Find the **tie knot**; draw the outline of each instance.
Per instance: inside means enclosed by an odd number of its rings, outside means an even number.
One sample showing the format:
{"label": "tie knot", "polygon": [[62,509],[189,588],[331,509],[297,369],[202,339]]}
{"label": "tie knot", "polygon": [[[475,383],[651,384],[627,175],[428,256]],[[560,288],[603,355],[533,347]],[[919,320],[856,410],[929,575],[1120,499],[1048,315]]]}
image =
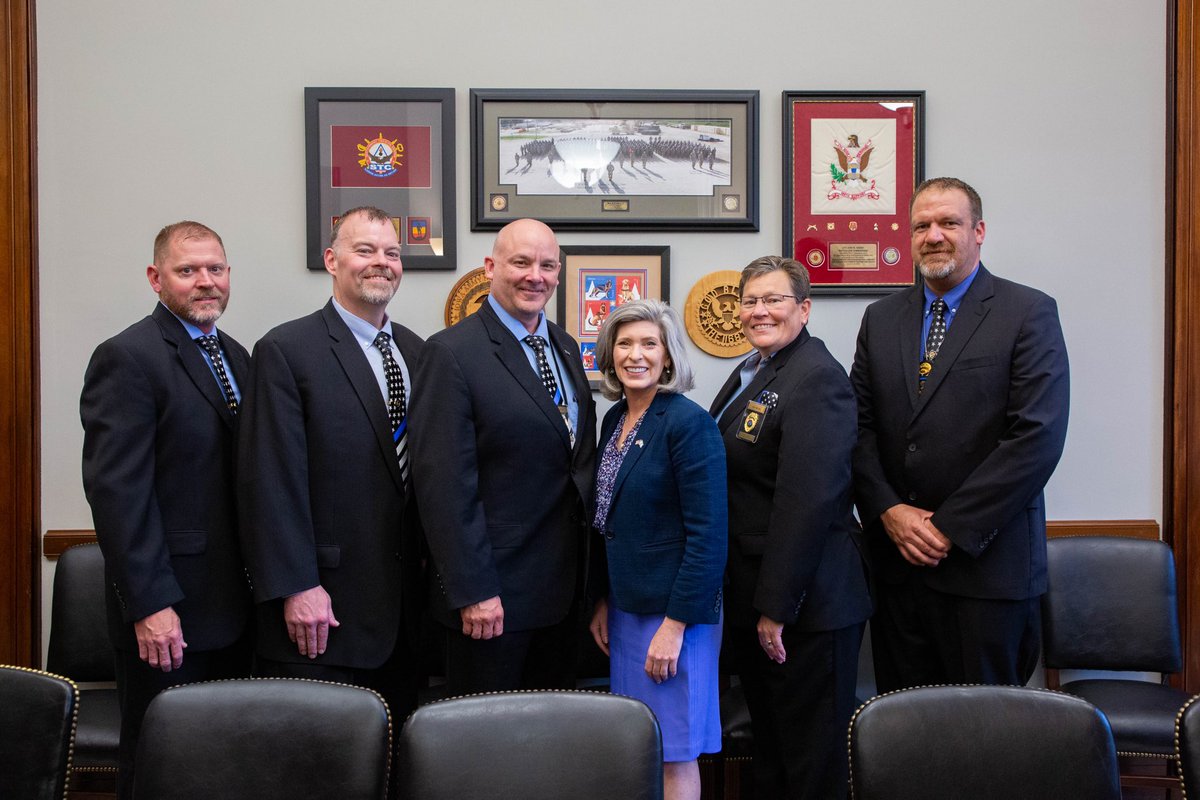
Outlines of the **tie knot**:
{"label": "tie knot", "polygon": [[546,345],[546,342],[544,338],[538,335],[531,334],[524,337],[523,341],[539,353],[543,351]]}
{"label": "tie knot", "polygon": [[932,313],[939,316],[944,315],[948,308],[946,302],[941,298],[937,298],[932,302],[931,309]]}
{"label": "tie knot", "polygon": [[373,344],[376,347],[381,350],[390,350],[390,346],[391,338],[389,334],[385,332],[379,332],[375,338]]}
{"label": "tie knot", "polygon": [[219,353],[219,341],[215,335],[203,335],[195,340],[205,351],[211,355]]}

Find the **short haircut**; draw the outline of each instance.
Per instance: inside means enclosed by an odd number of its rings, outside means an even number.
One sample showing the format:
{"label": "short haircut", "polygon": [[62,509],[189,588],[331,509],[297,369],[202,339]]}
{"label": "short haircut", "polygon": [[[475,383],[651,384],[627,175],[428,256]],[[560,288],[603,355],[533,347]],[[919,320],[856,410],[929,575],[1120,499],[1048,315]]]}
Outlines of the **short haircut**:
{"label": "short haircut", "polygon": [[787,276],[797,303],[809,298],[811,291],[810,277],[804,265],[794,259],[771,255],[758,258],[749,263],[742,271],[739,286],[739,296],[741,295],[747,282],[775,271],[783,271]]}
{"label": "short haircut", "polygon": [[957,190],[963,192],[968,198],[970,209],[972,228],[983,219],[981,197],[975,189],[960,179],[949,177],[939,177],[925,180],[915,190],[910,201],[909,208],[910,216],[915,201],[920,194],[928,190],[941,191]]}
{"label": "short haircut", "polygon": [[166,258],[168,249],[174,241],[189,239],[214,239],[221,247],[224,253],[224,246],[220,236],[208,226],[198,222],[188,220],[184,220],[163,227],[155,237],[153,249],[153,263],[160,266]]}
{"label": "short haircut", "polygon": [[348,218],[357,214],[364,215],[369,222],[385,222],[392,223],[392,216],[387,212],[377,207],[371,206],[360,206],[348,210],[342,213],[332,228],[329,243],[331,249],[335,245],[343,224]]}
{"label": "short haircut", "polygon": [[664,302],[651,299],[642,299],[621,304],[615,308],[602,324],[596,344],[596,356],[597,366],[602,375],[601,392],[606,399],[617,400],[623,396],[623,387],[615,374],[613,352],[619,329],[624,324],[642,321],[654,322],[660,330],[671,366],[670,376],[665,368],[659,380],[659,390],[668,393],[684,393],[694,388],[694,374],[686,355],[683,334],[683,323],[678,313]]}

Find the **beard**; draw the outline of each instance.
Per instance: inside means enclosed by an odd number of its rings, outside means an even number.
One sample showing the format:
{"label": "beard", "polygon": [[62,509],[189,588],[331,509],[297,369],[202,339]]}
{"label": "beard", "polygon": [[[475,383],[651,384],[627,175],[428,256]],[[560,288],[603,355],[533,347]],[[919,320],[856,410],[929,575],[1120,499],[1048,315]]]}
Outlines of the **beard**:
{"label": "beard", "polygon": [[[934,280],[944,279],[954,273],[960,266],[952,251],[937,251],[933,253],[925,254],[925,259],[918,262],[918,269],[923,278]],[[928,260],[930,256],[941,256],[945,259],[939,263],[932,263]]]}
{"label": "beard", "polygon": [[363,275],[363,281],[359,286],[359,296],[362,301],[371,305],[387,305],[394,296],[398,288],[398,280],[390,279],[388,283],[380,285],[365,279],[379,274],[370,275]]}
{"label": "beard", "polygon": [[[215,293],[199,294],[193,295],[182,301],[178,297],[164,293],[160,293],[160,298],[164,305],[177,316],[198,327],[206,327],[215,323],[225,310],[228,300],[228,295],[222,295]],[[213,298],[218,300],[217,306],[199,306],[198,301]]]}

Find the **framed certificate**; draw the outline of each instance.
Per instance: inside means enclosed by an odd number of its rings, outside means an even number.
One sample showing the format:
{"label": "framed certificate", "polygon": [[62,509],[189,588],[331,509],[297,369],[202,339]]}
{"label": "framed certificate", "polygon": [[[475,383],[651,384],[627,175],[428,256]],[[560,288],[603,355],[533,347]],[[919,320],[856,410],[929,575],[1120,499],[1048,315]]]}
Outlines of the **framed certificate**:
{"label": "framed certificate", "polygon": [[783,253],[808,265],[814,294],[884,294],[914,284],[917,272],[911,258],[908,209],[913,191],[923,177],[924,92],[783,92],[784,234]]}

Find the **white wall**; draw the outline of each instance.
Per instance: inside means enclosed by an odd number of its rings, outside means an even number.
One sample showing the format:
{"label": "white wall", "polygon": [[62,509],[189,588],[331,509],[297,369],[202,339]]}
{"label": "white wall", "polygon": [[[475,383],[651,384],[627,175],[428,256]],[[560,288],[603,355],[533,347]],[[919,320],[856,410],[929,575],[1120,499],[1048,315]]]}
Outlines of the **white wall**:
{"label": "white wall", "polygon": [[[1161,518],[1164,262],[1165,2],[994,0],[825,3],[775,1],[660,3],[624,0],[588,3],[511,0],[501,3],[362,0],[356,3],[146,0],[39,0],[37,5],[42,431],[42,522],[44,529],[92,527],[79,476],[82,437],[77,404],[84,368],[94,345],[151,311],[155,299],[144,278],[154,235],[163,224],[185,217],[207,222],[223,235],[233,270],[233,299],[220,325],[249,347],[266,329],[319,307],[329,295],[329,278],[305,270],[304,86],[451,86],[457,90],[457,184],[460,249],[458,273],[408,273],[389,312],[424,336],[439,330],[445,297],[457,277],[482,263],[492,235],[469,233],[469,87],[760,89],[760,233],[567,233],[561,244],[670,244],[672,297],[677,308],[700,276],[779,251],[782,233],[781,94],[783,90],[927,90],[926,175],[959,175],[981,191],[988,228],[983,260],[995,273],[1037,286],[1057,297],[1072,359],[1073,397],[1066,454],[1047,491],[1051,518]],[[865,299],[818,297],[809,326],[848,367]],[[706,405],[733,365],[692,349],[700,382],[692,397]]]}

